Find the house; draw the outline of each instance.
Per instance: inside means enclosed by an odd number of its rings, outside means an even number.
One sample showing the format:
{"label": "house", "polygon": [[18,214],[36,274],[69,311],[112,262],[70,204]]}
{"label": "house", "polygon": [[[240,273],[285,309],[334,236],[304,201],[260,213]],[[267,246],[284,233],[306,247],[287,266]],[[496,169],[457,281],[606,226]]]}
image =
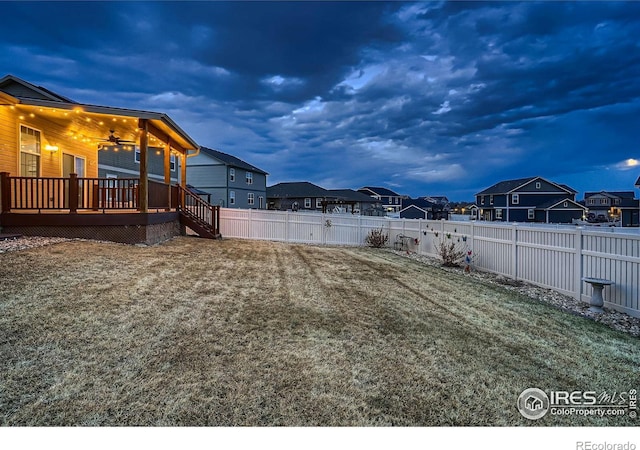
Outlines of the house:
{"label": "house", "polygon": [[187,176],[191,185],[200,190],[211,194],[212,203],[225,207],[249,209],[265,209],[267,194],[266,181],[268,173],[261,169],[232,155],[213,149],[205,147],[200,147],[200,153],[189,160],[189,164],[187,168]]}
{"label": "house", "polygon": [[400,211],[400,218],[439,220],[448,218],[448,211],[445,211],[443,204],[428,200],[424,197],[414,199],[408,198],[402,199],[402,208]]}
{"label": "house", "polygon": [[398,212],[402,207],[402,200],[405,196],[396,193],[386,188],[366,186],[359,189],[357,191],[372,197],[381,203],[384,209],[389,212]]}
{"label": "house", "polygon": [[571,223],[573,219],[580,219],[586,214],[586,208],[575,201],[576,191],[568,186],[555,183],[539,176],[519,179],[502,181],[476,194],[476,203],[480,209],[480,219],[491,221],[526,222],[557,223]]}
{"label": "house", "polygon": [[[185,189],[187,160],[199,152],[198,144],[165,113],[83,104],[11,75],[0,78],[0,224],[3,232],[36,235],[90,238],[130,243],[155,243],[176,235],[189,226],[203,236],[214,237],[219,236],[218,211]],[[100,168],[99,152],[127,153],[138,171],[118,171],[114,165],[112,177],[108,177],[110,168]],[[153,179],[150,167],[156,155],[162,160],[162,179]],[[173,185],[175,170],[172,159],[181,162],[180,185]]]}
{"label": "house", "polygon": [[634,197],[634,191],[617,191],[615,192],[602,191],[598,192],[586,192],[584,195],[584,204],[588,209],[587,220],[591,222],[617,222],[626,227],[633,226],[638,226],[640,223],[640,211],[639,200]]}
{"label": "house", "polygon": [[331,189],[325,203],[326,207],[322,211],[327,212],[336,211],[340,209],[345,208],[353,213],[359,213],[363,215],[376,215],[381,206],[377,200],[363,193],[350,189]]}
{"label": "house", "polygon": [[282,210],[305,211],[316,211],[321,212],[323,208],[323,201],[333,197],[328,190],[309,182],[282,182],[267,188],[268,209]]}

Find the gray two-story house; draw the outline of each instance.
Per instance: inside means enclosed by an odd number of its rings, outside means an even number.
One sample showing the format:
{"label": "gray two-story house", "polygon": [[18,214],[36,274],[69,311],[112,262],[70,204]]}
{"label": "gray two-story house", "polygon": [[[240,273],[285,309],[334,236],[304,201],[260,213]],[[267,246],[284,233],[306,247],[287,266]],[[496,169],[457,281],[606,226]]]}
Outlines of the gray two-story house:
{"label": "gray two-story house", "polygon": [[199,155],[189,158],[187,166],[187,179],[190,185],[199,190],[210,194],[212,204],[231,208],[256,209],[265,209],[267,205],[266,198],[267,198],[266,187],[268,173],[257,167],[236,157],[220,151],[201,146]]}
{"label": "gray two-story house", "polygon": [[[100,144],[98,155],[98,178],[135,178],[139,177],[140,169],[140,149],[133,144],[116,142]],[[153,181],[164,182],[164,149],[161,147],[148,147],[148,173],[149,180]],[[170,155],[170,170],[171,184],[176,184],[179,180],[179,172],[178,161],[175,155]]]}
{"label": "gray two-story house", "polygon": [[519,179],[502,181],[476,194],[476,203],[480,210],[480,219],[491,221],[524,222],[555,223],[571,223],[573,219],[582,219],[586,212],[586,208],[575,201],[576,191],[568,186],[552,182],[541,177],[530,177]]}

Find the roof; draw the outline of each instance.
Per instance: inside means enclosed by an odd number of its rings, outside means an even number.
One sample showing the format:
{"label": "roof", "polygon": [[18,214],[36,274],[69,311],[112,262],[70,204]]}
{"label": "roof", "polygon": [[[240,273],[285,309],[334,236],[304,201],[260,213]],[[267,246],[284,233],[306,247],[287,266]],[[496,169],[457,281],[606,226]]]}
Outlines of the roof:
{"label": "roof", "polygon": [[413,199],[411,198],[403,200],[402,204],[403,210],[410,206],[414,206],[421,209],[431,209],[437,204],[422,197],[421,198]]}
{"label": "roof", "polygon": [[[554,201],[548,202],[541,205],[536,206],[536,209],[540,209],[549,210],[553,209],[557,206],[564,203],[565,202],[571,203],[572,204],[578,208],[583,210],[587,210],[589,208],[587,208],[581,204],[570,199],[562,199],[564,200]],[[570,209],[574,209],[576,208],[572,208]]]}
{"label": "roof", "polygon": [[284,182],[268,187],[267,188],[267,198],[308,198],[313,197],[318,198],[322,198],[331,196],[330,191],[309,182]]}
{"label": "roof", "polygon": [[377,201],[370,196],[360,192],[350,189],[333,189],[328,191],[332,196],[339,200],[355,201],[360,202],[374,203]]}
{"label": "roof", "polygon": [[501,181],[478,193],[475,195],[508,194],[517,189],[536,180],[541,180],[556,186],[561,189],[573,194],[577,193],[577,191],[566,185],[555,183],[538,176],[531,177],[509,180]]}
{"label": "roof", "polygon": [[634,199],[635,195],[634,191],[601,191],[599,192],[585,192],[584,197],[585,199],[591,197],[595,195],[602,195],[608,197],[615,197],[623,199]]}
{"label": "roof", "polygon": [[357,191],[368,190],[376,194],[382,196],[399,196],[397,197],[401,196],[395,192],[383,187],[377,187],[365,186],[361,188]]}
{"label": "roof", "polygon": [[200,147],[201,153],[206,154],[215,158],[230,166],[262,174],[267,175],[268,173],[247,162],[236,157],[232,155],[213,149],[206,147]]}
{"label": "roof", "polygon": [[[105,114],[115,116],[134,117],[138,119],[147,119],[156,132],[161,139],[163,134],[169,136],[175,144],[186,150],[199,148],[198,144],[167,115],[163,113],[79,103],[41,87],[32,84],[12,75],[8,75],[0,79],[0,91],[4,92],[3,98],[6,100],[10,99],[16,107],[44,108],[48,111],[74,111],[78,113],[93,114]],[[108,129],[109,123],[103,126]]]}

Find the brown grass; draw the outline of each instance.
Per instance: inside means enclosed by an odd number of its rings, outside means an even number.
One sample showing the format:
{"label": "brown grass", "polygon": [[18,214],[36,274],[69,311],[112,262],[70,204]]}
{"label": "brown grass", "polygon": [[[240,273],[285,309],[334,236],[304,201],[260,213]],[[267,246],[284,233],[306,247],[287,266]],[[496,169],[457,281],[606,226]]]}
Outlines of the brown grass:
{"label": "brown grass", "polygon": [[72,242],[0,255],[0,425],[159,425],[340,426],[398,425],[407,426],[467,425],[636,425],[630,418],[568,418],[548,416],[533,423],[521,417],[515,406],[518,395],[526,388],[623,391],[638,387],[640,353],[637,339],[467,277],[455,275],[378,249],[317,247],[237,240],[212,241],[194,238],[180,238],[149,248],[90,242]]}

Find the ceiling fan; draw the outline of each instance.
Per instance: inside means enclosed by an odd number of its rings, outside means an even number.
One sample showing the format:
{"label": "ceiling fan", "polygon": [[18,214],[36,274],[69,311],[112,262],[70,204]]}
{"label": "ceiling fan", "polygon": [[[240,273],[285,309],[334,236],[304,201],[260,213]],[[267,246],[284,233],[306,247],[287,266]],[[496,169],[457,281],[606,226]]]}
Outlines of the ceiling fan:
{"label": "ceiling fan", "polygon": [[[128,140],[122,139],[115,135],[115,130],[111,129],[113,130],[109,130],[110,132],[109,136],[106,138],[99,138],[98,140],[110,143],[116,145],[120,145],[135,144],[135,141]],[[104,145],[106,144],[102,144],[100,145]]]}

